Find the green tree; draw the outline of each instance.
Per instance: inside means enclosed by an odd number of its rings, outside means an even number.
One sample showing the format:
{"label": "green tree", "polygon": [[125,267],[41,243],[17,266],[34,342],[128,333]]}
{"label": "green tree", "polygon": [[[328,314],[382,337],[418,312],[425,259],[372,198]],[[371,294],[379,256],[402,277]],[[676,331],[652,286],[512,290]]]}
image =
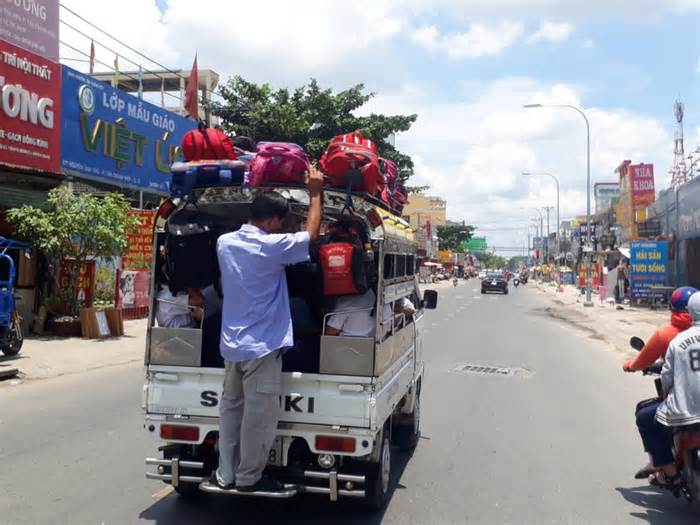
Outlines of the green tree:
{"label": "green tree", "polygon": [[482,259],[482,264],[483,262],[484,267],[492,269],[504,269],[506,266],[506,260],[504,257],[493,254],[485,254]]}
{"label": "green tree", "polygon": [[471,238],[476,227],[469,225],[456,225],[450,224],[438,226],[437,230],[439,246],[439,250],[450,250],[454,252],[462,252],[463,243]]}
{"label": "green tree", "polygon": [[63,261],[72,261],[67,267],[68,285],[63,291],[56,280],[54,293],[64,299],[70,315],[76,315],[79,307],[77,295],[80,270],[90,256],[101,256],[109,259],[124,254],[128,244],[128,233],[137,226],[138,220],[128,216],[129,202],[123,195],[116,193],[108,193],[101,199],[89,194],[74,194],[68,187],[60,187],[49,191],[45,209],[40,209],[27,205],[9,210],[7,216],[10,223],[15,227],[18,236],[29,242],[53,261],[54,270],[52,275],[57,279],[56,267]]}
{"label": "green tree", "polygon": [[381,155],[396,162],[403,180],[407,179],[413,174],[414,164],[409,156],[400,152],[388,142],[389,137],[398,132],[408,131],[418,115],[393,115],[372,114],[367,116],[357,116],[353,113],[367,103],[375,94],[366,92],[363,84],[335,93],[330,89],[322,89],[316,80],[311,79],[309,83],[291,91],[287,89],[274,89],[268,84],[259,85],[245,80],[239,76],[235,76],[219,89],[224,103],[212,103],[211,108],[213,113],[222,119],[222,126],[225,131],[249,137],[255,141],[263,140],[293,142],[303,147],[313,160],[318,160],[332,137],[360,129],[364,135],[377,143]]}

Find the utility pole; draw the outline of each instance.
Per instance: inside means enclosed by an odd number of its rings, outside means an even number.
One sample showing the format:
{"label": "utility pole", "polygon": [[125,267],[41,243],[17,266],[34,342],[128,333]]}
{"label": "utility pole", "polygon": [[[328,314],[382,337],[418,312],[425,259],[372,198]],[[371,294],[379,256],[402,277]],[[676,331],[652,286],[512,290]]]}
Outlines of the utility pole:
{"label": "utility pole", "polygon": [[[590,226],[591,220],[591,178],[590,167],[591,163],[590,132],[590,123],[584,111],[576,106],[565,104],[546,104],[536,103],[534,104],[527,104],[522,107],[527,108],[542,108],[546,107],[561,108],[567,108],[575,111],[584,119],[586,127],[586,221]],[[593,307],[592,296],[592,243],[591,232],[592,228],[589,227],[586,238],[586,243],[584,249],[586,268],[586,300],[583,306],[588,307]]]}
{"label": "utility pole", "polygon": [[554,208],[551,206],[545,206],[542,208],[546,211],[547,217],[547,251],[546,249],[547,255],[547,262],[549,259],[550,249],[549,245],[550,229],[550,211]]}

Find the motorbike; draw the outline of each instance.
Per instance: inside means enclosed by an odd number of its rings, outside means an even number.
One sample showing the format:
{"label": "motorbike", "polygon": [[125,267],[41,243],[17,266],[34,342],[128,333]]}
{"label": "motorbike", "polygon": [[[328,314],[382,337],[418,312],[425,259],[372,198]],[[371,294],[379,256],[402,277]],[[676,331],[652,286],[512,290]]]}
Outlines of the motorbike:
{"label": "motorbike", "polygon": [[28,254],[32,248],[27,244],[0,236],[0,275],[6,276],[6,280],[0,277],[0,351],[7,356],[14,356],[20,352],[23,342],[23,335],[21,327],[21,318],[16,308],[14,291],[15,265],[13,258],[7,253],[9,249],[24,249]]}
{"label": "motorbike", "polygon": [[516,287],[518,287],[520,283],[520,282],[519,278],[516,277],[513,281],[513,285]]}
{"label": "motorbike", "polygon": [[[679,494],[673,493],[677,498],[682,494],[689,502],[700,501],[700,425],[690,425],[682,427],[673,427],[673,454],[678,470],[682,476],[682,482]],[[643,370],[643,375],[655,376],[654,381],[657,395],[657,399],[662,399],[666,396],[661,383],[660,375],[664,362],[660,360]],[[644,346],[644,341],[638,337],[631,337],[630,346],[639,352]]]}

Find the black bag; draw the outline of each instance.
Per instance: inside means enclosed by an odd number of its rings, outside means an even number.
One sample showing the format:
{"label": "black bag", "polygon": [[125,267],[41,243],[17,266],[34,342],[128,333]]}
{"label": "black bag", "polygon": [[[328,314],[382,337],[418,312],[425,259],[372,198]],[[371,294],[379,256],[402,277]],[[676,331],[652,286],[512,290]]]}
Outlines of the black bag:
{"label": "black bag", "polygon": [[189,217],[193,222],[188,221],[188,214],[180,214],[175,216],[167,225],[166,254],[166,271],[170,289],[174,293],[183,290],[187,287],[201,289],[218,282],[219,270],[216,252],[216,243],[218,235],[209,222],[199,219],[194,222],[194,217]]}

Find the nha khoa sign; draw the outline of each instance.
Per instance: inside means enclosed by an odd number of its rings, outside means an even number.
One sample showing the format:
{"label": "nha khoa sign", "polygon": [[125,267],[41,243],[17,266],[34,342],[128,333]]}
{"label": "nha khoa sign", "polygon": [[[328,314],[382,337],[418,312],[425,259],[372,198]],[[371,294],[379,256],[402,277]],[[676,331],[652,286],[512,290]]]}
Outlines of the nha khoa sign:
{"label": "nha khoa sign", "polygon": [[60,65],[6,42],[0,40],[0,163],[25,168],[58,173],[60,169]]}
{"label": "nha khoa sign", "polygon": [[647,206],[655,201],[654,164],[629,165],[630,186],[633,206]]}
{"label": "nha khoa sign", "polygon": [[63,65],[62,101],[63,105],[62,168],[66,173],[111,183],[120,186],[163,194],[169,194],[171,176],[170,165],[181,158],[180,145],[185,133],[197,126],[194,121],[172,113],[105,84]]}

